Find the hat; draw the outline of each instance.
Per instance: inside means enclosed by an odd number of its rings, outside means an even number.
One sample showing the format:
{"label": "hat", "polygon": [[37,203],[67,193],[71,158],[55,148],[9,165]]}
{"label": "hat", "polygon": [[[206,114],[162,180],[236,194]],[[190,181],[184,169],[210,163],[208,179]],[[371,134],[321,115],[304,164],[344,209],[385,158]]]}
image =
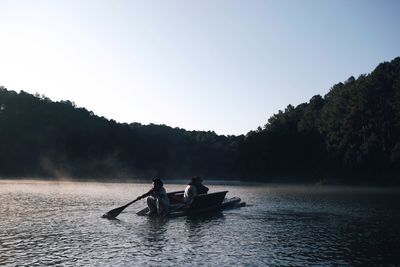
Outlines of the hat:
{"label": "hat", "polygon": [[204,180],[202,178],[198,176],[195,176],[191,178],[191,181],[194,182],[201,182]]}
{"label": "hat", "polygon": [[154,178],[152,181],[156,184],[160,186],[163,186],[163,184],[162,180],[158,178]]}

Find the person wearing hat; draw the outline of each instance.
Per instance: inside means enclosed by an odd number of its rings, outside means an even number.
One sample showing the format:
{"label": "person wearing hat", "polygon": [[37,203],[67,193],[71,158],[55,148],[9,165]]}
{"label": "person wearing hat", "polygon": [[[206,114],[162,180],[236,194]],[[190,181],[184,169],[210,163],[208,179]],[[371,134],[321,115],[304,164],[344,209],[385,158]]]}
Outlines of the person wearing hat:
{"label": "person wearing hat", "polygon": [[168,212],[169,205],[169,201],[165,188],[163,187],[163,183],[161,179],[157,178],[154,178],[152,184],[152,188],[146,193],[138,197],[138,199],[142,199],[146,197],[147,197],[147,204],[150,211],[149,210],[149,215],[159,214],[158,215],[164,214]]}
{"label": "person wearing hat", "polygon": [[195,196],[201,194],[207,194],[207,193],[209,189],[201,183],[203,182],[202,178],[201,178],[197,176],[191,178],[191,181],[190,181],[185,189],[184,194],[184,202],[189,205],[193,202]]}

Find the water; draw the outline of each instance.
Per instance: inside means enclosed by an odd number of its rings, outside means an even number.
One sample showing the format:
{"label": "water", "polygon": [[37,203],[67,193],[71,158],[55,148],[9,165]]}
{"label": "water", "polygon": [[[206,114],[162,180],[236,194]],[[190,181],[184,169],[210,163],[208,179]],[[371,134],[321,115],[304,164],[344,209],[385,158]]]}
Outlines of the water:
{"label": "water", "polygon": [[[211,191],[229,190],[228,196],[238,196],[250,205],[239,209],[226,211],[208,217],[161,219],[136,216],[135,212],[145,206],[144,200],[132,205],[118,216],[119,220],[107,220],[99,217],[109,210],[127,203],[149,188],[147,184],[18,181],[0,180],[0,266],[43,266],[52,265],[75,266],[217,266],[365,266],[400,266],[400,189],[377,189],[342,187],[265,186],[210,186]],[[167,191],[181,190],[184,185],[166,185]]]}

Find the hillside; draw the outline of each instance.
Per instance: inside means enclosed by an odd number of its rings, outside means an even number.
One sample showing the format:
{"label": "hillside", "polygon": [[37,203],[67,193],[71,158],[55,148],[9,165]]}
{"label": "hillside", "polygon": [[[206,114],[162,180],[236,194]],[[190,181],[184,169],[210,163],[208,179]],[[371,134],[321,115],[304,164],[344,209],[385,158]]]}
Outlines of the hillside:
{"label": "hillside", "polygon": [[44,96],[29,94],[23,91],[19,93],[0,87],[0,176],[5,177],[27,176],[105,178],[145,178],[155,176],[170,178],[183,178],[193,175],[201,175],[210,178],[239,178],[245,180],[289,181],[310,182],[332,180],[347,183],[399,183],[400,171],[400,58],[396,58],[390,62],[380,63],[372,73],[355,78],[351,77],[344,82],[334,85],[325,96],[315,95],[307,102],[295,107],[291,105],[272,116],[264,126],[243,136],[220,136],[212,132],[192,131],[160,125],[123,124],[97,116],[84,108],[79,108],[69,101],[54,102]]}
{"label": "hillside", "polygon": [[272,177],[279,176],[301,176],[308,180],[328,180],[332,179],[348,183],[399,183],[400,173],[400,58],[396,58],[390,62],[379,64],[375,70],[368,75],[362,75],[356,79],[352,76],[344,82],[334,85],[324,97],[317,95],[311,98],[309,102],[301,104],[296,107],[289,105],[284,111],[280,111],[269,119],[263,129],[259,129],[248,134],[243,145],[240,154],[241,169],[247,177],[264,175]]}
{"label": "hillside", "polygon": [[28,176],[118,178],[133,178],[159,176],[185,177],[194,173],[209,176],[219,176],[232,173],[232,164],[242,138],[219,136],[212,132],[187,131],[162,125],[123,124],[97,116],[83,108],[78,108],[70,101],[54,102],[43,96],[29,94],[23,91],[19,93],[9,91],[3,87],[0,92],[0,176],[6,177],[13,176]]}

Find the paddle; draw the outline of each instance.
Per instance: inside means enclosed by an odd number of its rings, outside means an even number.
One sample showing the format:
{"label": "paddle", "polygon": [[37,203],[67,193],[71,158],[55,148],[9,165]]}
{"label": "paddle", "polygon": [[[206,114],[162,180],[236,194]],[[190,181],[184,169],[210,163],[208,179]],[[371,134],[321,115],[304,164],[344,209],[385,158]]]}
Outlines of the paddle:
{"label": "paddle", "polygon": [[117,217],[122,211],[130,205],[134,203],[140,199],[140,197],[139,197],[127,204],[118,208],[113,209],[102,215],[102,218],[113,219]]}

